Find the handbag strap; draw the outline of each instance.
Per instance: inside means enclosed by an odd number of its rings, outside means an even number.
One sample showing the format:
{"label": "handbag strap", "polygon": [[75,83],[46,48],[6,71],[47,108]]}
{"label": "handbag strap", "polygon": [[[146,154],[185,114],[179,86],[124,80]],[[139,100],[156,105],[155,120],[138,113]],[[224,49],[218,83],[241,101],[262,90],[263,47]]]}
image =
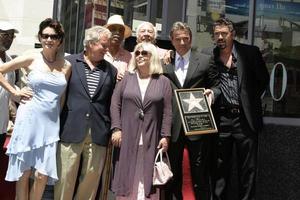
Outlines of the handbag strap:
{"label": "handbag strap", "polygon": [[157,162],[158,156],[162,162],[163,158],[162,160],[163,157],[163,153],[165,153],[167,160],[167,164],[170,168],[170,165],[171,167],[169,157],[167,152],[163,152],[163,151],[162,147],[161,149],[159,149],[156,155],[155,160],[155,164]]}

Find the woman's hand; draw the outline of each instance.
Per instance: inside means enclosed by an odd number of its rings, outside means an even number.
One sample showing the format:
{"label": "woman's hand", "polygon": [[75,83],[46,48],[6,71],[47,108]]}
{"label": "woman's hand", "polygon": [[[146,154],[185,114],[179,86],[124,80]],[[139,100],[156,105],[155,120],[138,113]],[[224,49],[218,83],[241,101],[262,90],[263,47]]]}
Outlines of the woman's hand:
{"label": "woman's hand", "polygon": [[13,94],[14,98],[18,100],[19,100],[19,102],[24,104],[32,98],[33,94],[33,93],[32,89],[28,87],[25,87],[20,90],[16,90],[15,94],[14,92]]}
{"label": "woman's hand", "polygon": [[111,141],[114,146],[119,147],[121,146],[121,130],[117,130],[119,131],[116,131],[112,134]]}
{"label": "woman's hand", "polygon": [[168,150],[169,138],[165,137],[163,138],[161,138],[157,147],[158,149],[162,148],[162,151],[165,152]]}

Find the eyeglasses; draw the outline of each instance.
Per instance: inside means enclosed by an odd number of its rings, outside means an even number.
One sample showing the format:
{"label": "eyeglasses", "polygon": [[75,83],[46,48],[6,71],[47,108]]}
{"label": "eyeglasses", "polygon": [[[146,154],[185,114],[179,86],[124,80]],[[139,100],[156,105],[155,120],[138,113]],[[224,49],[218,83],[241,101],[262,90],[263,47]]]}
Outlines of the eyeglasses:
{"label": "eyeglasses", "polygon": [[60,39],[60,36],[56,34],[41,34],[41,38],[44,39],[48,39],[50,37],[51,40],[56,40]]}
{"label": "eyeglasses", "polygon": [[136,50],[138,51],[135,51],[135,55],[136,57],[140,55],[144,56],[148,56],[149,52],[144,50],[140,51]]}

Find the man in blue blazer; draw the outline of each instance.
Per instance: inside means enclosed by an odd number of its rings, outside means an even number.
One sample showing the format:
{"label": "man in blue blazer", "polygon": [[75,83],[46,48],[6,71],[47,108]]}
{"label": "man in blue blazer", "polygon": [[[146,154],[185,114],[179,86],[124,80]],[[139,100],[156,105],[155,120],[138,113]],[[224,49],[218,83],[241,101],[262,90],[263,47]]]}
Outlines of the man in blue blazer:
{"label": "man in blue blazer", "polygon": [[[210,200],[211,195],[209,178],[210,158],[211,147],[210,146],[211,135],[200,135],[186,136],[183,130],[180,114],[175,95],[173,95],[172,104],[172,110],[173,116],[172,120],[171,139],[169,149],[169,154],[173,175],[174,173],[173,179],[167,187],[166,192],[166,200],[183,200],[182,187],[182,170],[183,152],[185,145],[189,153],[193,190],[197,200]],[[169,78],[173,89],[206,88],[205,92],[210,100],[219,95],[218,94],[219,90],[214,87],[218,85],[217,72],[210,56],[197,52],[191,50],[192,38],[192,33],[190,28],[187,24],[180,22],[175,22],[171,30],[170,35],[171,41],[176,51],[175,57],[170,64],[164,66],[164,75]]]}
{"label": "man in blue blazer", "polygon": [[235,32],[233,24],[231,21],[225,18],[221,18],[214,23],[213,29],[214,41],[216,46],[213,50],[214,59],[218,70],[220,82],[219,86],[221,93],[215,103],[215,115],[217,120],[219,135],[217,145],[217,166],[215,181],[214,199],[219,200],[234,199],[227,191],[230,178],[231,164],[234,145],[236,150],[236,159],[238,174],[238,190],[238,200],[255,200],[255,186],[257,166],[258,134],[262,129],[263,126],[261,98],[269,82],[269,74],[261,54],[257,47],[240,43],[234,40]]}
{"label": "man in blue blazer", "polygon": [[[55,187],[54,191],[56,200],[87,199],[94,199],[96,195],[101,174],[103,169],[108,142],[110,135],[110,117],[109,112],[111,97],[115,86],[117,71],[111,64],[103,59],[104,56],[107,51],[111,34],[108,29],[100,26],[95,26],[85,31],[84,45],[85,49],[82,53],[69,56],[65,58],[72,64],[72,74],[69,81],[67,89],[65,103],[61,115],[61,129],[60,134],[61,140],[58,146],[57,158],[58,176],[59,180]],[[79,183],[75,192],[76,179],[79,174]]]}

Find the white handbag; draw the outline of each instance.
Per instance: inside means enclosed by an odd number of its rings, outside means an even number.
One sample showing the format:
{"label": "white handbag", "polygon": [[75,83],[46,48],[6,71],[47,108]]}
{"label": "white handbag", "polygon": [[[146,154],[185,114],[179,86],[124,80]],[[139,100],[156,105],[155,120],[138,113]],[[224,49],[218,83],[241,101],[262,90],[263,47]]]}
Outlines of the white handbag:
{"label": "white handbag", "polygon": [[[167,183],[173,176],[173,174],[171,170],[169,158],[167,152],[163,152],[162,149],[159,149],[155,158],[153,176],[153,185],[159,186],[157,185],[163,185]],[[163,155],[164,154],[167,156],[163,157]]]}

